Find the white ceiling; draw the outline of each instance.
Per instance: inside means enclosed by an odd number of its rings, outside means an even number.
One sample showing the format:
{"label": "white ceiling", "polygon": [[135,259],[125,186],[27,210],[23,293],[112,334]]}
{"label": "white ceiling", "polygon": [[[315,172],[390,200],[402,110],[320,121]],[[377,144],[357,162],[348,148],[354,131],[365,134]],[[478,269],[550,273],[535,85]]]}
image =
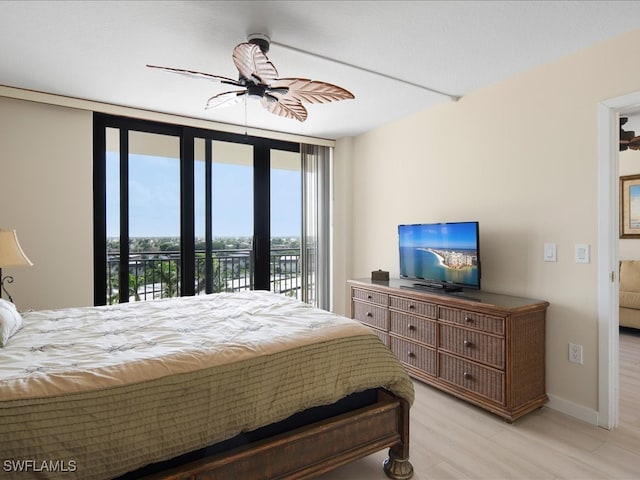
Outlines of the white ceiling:
{"label": "white ceiling", "polygon": [[[451,100],[447,97],[330,61],[326,57],[382,73],[454,95],[464,95],[625,32],[640,27],[640,1],[204,1],[0,1],[0,85],[14,87],[240,125],[325,138],[336,138],[358,134],[397,118]],[[243,105],[214,110],[203,109],[209,96],[228,90],[228,86],[145,68],[146,63],[201,71],[237,78],[237,72],[231,58],[232,48],[256,31],[270,36],[273,43],[268,55],[282,77],[302,77],[334,83],[352,91],[356,99],[308,107],[309,119],[302,123],[267,113],[258,102],[249,102],[246,113]],[[319,55],[326,59],[295,52],[282,44]]]}

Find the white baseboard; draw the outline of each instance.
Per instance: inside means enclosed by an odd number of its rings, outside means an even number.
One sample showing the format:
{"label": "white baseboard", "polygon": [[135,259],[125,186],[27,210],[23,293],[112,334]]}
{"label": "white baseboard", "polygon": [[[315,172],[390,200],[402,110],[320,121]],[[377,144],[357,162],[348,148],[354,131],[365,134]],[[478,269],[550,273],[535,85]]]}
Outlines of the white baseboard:
{"label": "white baseboard", "polygon": [[598,411],[592,409],[584,406],[564,399],[548,393],[549,401],[545,406],[578,419],[595,426],[598,426]]}

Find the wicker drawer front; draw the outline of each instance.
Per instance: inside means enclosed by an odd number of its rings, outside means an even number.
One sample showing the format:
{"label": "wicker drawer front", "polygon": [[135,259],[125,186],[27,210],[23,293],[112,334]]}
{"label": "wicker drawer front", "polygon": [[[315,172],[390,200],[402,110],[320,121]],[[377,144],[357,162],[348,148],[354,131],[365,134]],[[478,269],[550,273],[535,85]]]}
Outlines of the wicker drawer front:
{"label": "wicker drawer front", "polygon": [[372,330],[382,341],[387,347],[390,347],[389,335],[385,332],[378,329],[372,328]]}
{"label": "wicker drawer front", "polygon": [[388,305],[388,300],[389,296],[387,294],[375,292],[368,290],[356,288],[352,288],[352,296],[354,300],[360,300],[373,303],[387,307]]}
{"label": "wicker drawer front", "polygon": [[401,297],[391,296],[389,300],[390,302],[390,307],[407,313],[420,315],[432,318],[436,318],[437,309],[435,304],[417,301],[410,299]]}
{"label": "wicker drawer front", "polygon": [[484,315],[468,311],[453,309],[441,306],[439,307],[438,316],[439,319],[451,322],[471,328],[501,335],[505,333],[504,323],[505,322],[503,318]]}
{"label": "wicker drawer front", "polygon": [[387,309],[385,308],[361,302],[354,301],[353,305],[354,309],[354,318],[361,322],[383,330],[388,330]]}
{"label": "wicker drawer front", "polygon": [[428,374],[436,376],[436,354],[434,350],[411,343],[392,336],[390,338],[391,350],[401,362],[414,367]]}
{"label": "wicker drawer front", "polygon": [[445,381],[488,398],[501,404],[504,404],[504,375],[503,373],[445,354],[439,353],[439,369],[438,376]]}
{"label": "wicker drawer front", "polygon": [[448,325],[439,324],[439,349],[453,353],[502,369],[505,365],[504,342],[504,338],[487,335],[476,331],[459,328]]}
{"label": "wicker drawer front", "polygon": [[405,314],[395,311],[390,311],[390,332],[416,341],[430,345],[435,346],[436,342],[436,322],[421,318]]}

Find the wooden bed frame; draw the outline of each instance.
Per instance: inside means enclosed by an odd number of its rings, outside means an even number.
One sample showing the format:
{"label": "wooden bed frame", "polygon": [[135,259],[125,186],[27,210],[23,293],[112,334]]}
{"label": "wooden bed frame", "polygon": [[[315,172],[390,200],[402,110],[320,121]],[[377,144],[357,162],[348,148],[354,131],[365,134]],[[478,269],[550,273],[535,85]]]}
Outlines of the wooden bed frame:
{"label": "wooden bed frame", "polygon": [[251,480],[266,479],[283,479],[296,480],[309,479],[388,447],[389,455],[382,466],[387,476],[396,480],[410,479],[413,475],[413,468],[409,461],[409,403],[383,389],[377,389],[377,400],[374,404],[323,420],[240,447],[145,477],[144,480],[198,480],[235,479]]}

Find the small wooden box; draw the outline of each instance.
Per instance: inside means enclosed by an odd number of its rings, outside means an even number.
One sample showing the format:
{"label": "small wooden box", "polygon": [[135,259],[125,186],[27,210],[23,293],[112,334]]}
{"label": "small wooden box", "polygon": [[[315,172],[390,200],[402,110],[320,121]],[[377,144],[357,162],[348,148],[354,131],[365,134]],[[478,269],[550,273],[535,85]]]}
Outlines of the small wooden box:
{"label": "small wooden box", "polygon": [[389,281],[389,272],[387,271],[378,270],[376,271],[372,271],[371,276],[371,280],[374,281]]}

